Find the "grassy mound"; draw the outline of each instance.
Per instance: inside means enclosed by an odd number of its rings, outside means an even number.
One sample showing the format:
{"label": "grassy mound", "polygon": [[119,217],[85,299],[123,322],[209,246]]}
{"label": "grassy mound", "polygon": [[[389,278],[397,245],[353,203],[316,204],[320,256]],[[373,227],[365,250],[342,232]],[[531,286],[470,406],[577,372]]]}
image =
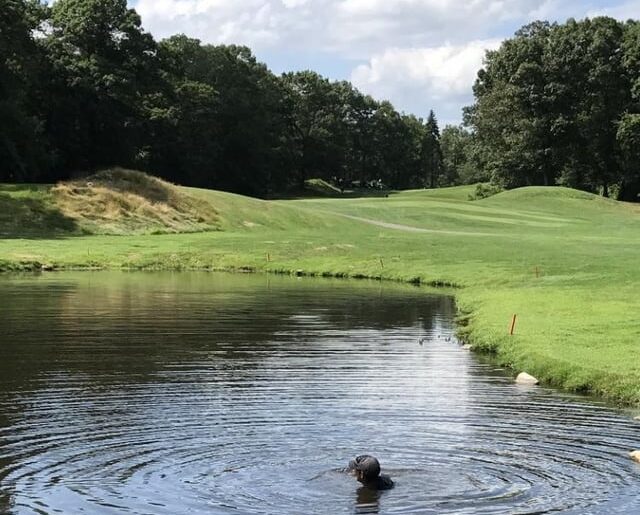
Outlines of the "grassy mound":
{"label": "grassy mound", "polygon": [[536,201],[540,199],[545,200],[568,200],[602,200],[606,201],[609,200],[597,195],[582,191],[564,187],[554,186],[556,187],[530,186],[505,191],[498,193],[492,197],[494,200],[513,201]]}
{"label": "grassy mound", "polygon": [[310,193],[321,195],[335,196],[342,194],[341,190],[321,179],[309,179],[305,181],[305,190]]}
{"label": "grassy mound", "polygon": [[79,231],[75,220],[66,216],[51,203],[50,186],[31,184],[29,185],[0,185],[0,238],[53,238]]}
{"label": "grassy mound", "polygon": [[97,234],[130,234],[196,232],[217,229],[218,214],[211,204],[188,194],[182,189],[156,178],[140,172],[117,168],[100,172],[85,179],[58,184],[51,189],[53,203],[64,217],[74,221],[78,227],[86,233]]}

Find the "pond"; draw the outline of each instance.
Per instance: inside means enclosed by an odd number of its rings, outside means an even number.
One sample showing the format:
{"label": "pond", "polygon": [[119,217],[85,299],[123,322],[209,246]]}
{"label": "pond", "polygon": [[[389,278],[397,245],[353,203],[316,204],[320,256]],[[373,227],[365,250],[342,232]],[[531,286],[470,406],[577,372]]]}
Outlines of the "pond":
{"label": "pond", "polygon": [[[640,447],[640,425],[625,414],[595,401],[540,387],[517,387],[508,373],[462,349],[453,334],[454,301],[449,297],[430,294],[420,288],[383,283],[197,273],[84,273],[7,276],[0,280],[0,513],[47,513],[293,513],[637,513],[640,508],[640,467],[628,458],[628,451]],[[397,486],[385,492],[370,492],[341,470],[355,454],[374,453]]]}

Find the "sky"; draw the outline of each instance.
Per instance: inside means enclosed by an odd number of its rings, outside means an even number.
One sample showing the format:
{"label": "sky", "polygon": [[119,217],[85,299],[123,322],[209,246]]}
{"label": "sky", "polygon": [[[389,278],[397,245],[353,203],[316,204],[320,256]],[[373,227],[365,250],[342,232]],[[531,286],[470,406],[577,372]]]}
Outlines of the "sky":
{"label": "sky", "polygon": [[640,0],[307,0],[130,0],[129,4],[141,15],[144,28],[159,39],[178,33],[200,39],[203,43],[247,45],[275,73],[311,69],[333,80],[349,80],[359,89],[379,100],[390,100],[398,110],[424,117],[433,109],[441,126],[460,123],[462,107],[473,103],[472,86],[486,50],[496,48],[524,24],[541,19],[562,22],[571,17],[578,19],[605,14],[623,20],[640,18]]}

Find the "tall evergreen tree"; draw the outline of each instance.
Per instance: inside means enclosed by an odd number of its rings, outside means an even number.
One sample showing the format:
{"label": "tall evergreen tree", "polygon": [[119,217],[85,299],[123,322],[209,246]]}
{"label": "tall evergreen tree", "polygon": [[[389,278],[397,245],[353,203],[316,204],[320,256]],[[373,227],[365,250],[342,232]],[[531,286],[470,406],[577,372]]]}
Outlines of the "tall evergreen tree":
{"label": "tall evergreen tree", "polygon": [[424,186],[431,188],[438,186],[443,171],[442,158],[442,152],[440,144],[440,133],[437,120],[434,112],[432,109],[428,116],[423,133],[421,149],[421,159],[424,172]]}

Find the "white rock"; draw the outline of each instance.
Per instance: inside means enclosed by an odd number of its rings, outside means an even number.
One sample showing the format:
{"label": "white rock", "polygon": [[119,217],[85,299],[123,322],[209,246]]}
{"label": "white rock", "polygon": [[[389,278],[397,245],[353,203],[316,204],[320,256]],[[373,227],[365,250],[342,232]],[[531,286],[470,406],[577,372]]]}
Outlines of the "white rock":
{"label": "white rock", "polygon": [[640,416],[637,416],[633,418],[635,419],[633,420],[640,421]]}
{"label": "white rock", "polygon": [[522,372],[517,376],[516,381],[517,384],[528,385],[537,385],[539,382],[539,380],[525,372]]}
{"label": "white rock", "polygon": [[640,463],[640,450],[636,450],[629,453],[629,456],[635,461],[639,463]]}
{"label": "white rock", "polygon": [[473,346],[469,344],[464,344],[462,347],[463,349],[468,350],[472,350],[473,348]]}

